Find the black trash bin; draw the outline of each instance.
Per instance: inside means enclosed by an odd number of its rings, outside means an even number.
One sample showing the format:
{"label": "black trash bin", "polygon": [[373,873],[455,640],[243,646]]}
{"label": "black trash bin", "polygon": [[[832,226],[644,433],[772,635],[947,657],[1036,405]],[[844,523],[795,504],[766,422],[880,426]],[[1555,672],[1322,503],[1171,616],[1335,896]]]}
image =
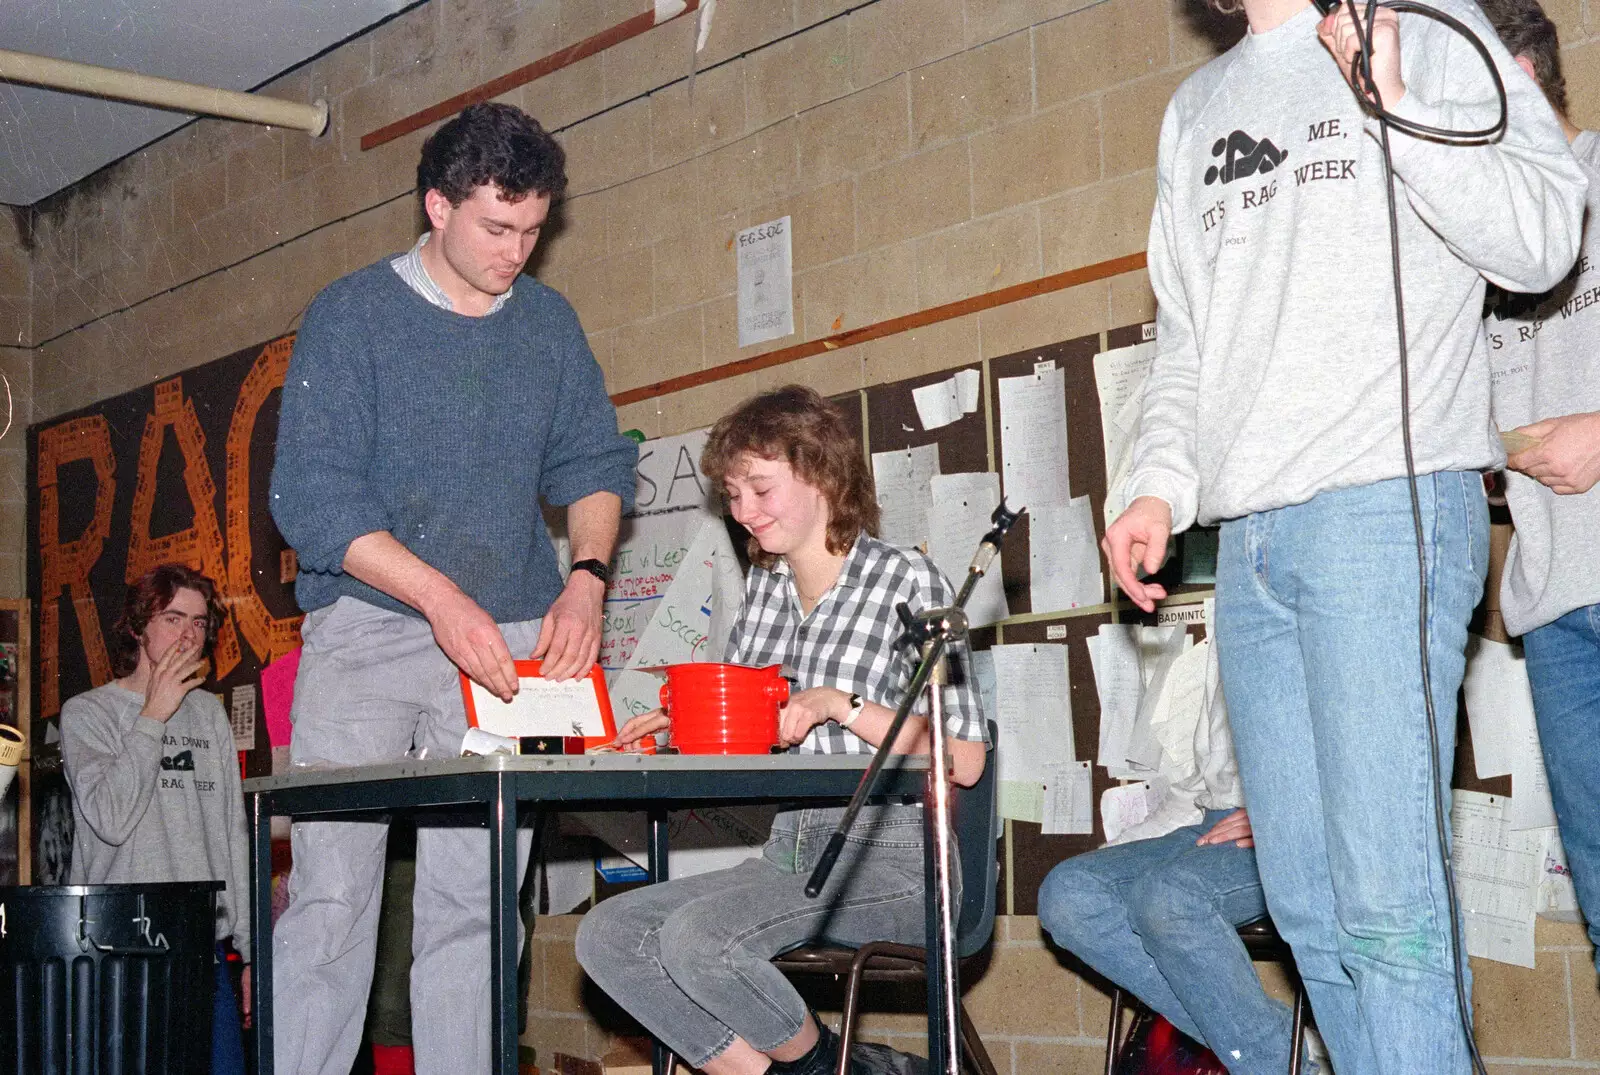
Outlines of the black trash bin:
{"label": "black trash bin", "polygon": [[199,1075],[210,1070],[214,982],[215,905],[222,882],[39,887],[0,887],[0,1075]]}

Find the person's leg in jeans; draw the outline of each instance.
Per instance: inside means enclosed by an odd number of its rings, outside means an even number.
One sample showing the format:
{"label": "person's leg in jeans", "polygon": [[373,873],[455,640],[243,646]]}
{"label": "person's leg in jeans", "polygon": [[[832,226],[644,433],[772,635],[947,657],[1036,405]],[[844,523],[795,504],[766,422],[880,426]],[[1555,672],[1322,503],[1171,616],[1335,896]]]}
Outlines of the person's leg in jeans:
{"label": "person's leg in jeans", "polygon": [[[1372,1072],[1456,1075],[1468,1069],[1466,1042],[1458,1013],[1448,901],[1436,826],[1446,811],[1435,791],[1417,651],[1416,550],[1407,483],[1403,479],[1322,494],[1305,504],[1272,512],[1270,525],[1257,527],[1256,577],[1292,612],[1300,646],[1315,762],[1296,765],[1296,775],[1314,781],[1321,828],[1299,819],[1305,840],[1322,848],[1332,892],[1332,917],[1339,957],[1350,978],[1372,1065],[1353,1067],[1340,1055],[1350,1036],[1318,1010],[1340,1075]],[[1463,675],[1466,623],[1481,594],[1487,554],[1487,516],[1480,479],[1474,473],[1440,473],[1418,479],[1429,585],[1429,653],[1442,776],[1447,783],[1454,746],[1454,700]],[[1260,844],[1273,858],[1307,851],[1306,847],[1278,846],[1281,833],[1267,817],[1252,779],[1262,776],[1259,727],[1238,748]],[[1275,920],[1280,905],[1312,902],[1278,882],[1259,855]]]}
{"label": "person's leg in jeans", "polygon": [[1595,951],[1596,966],[1600,969],[1600,792],[1600,641],[1600,605],[1590,605],[1574,611],[1523,636],[1527,668],[1533,692],[1536,718],[1560,832],[1579,901]]}
{"label": "person's leg in jeans", "polygon": [[222,945],[216,945],[216,966],[212,1028],[211,1075],[246,1075],[242,1036],[242,1025],[238,998],[234,990]]}
{"label": "person's leg in jeans", "polygon": [[1279,594],[1268,571],[1279,513],[1266,512],[1222,524],[1219,540],[1216,617],[1218,658],[1233,738],[1256,845],[1256,860],[1267,904],[1277,930],[1293,949],[1297,966],[1336,1070],[1342,1075],[1364,1075],[1378,1070],[1358,1012],[1355,988],[1340,959],[1316,768],[1316,754],[1295,612],[1286,595]]}
{"label": "person's leg in jeans", "polygon": [[1291,1014],[1285,1006],[1265,995],[1249,955],[1237,935],[1237,927],[1265,916],[1266,910],[1252,850],[1232,844],[1198,847],[1195,840],[1230,811],[1209,811],[1200,825],[1184,827],[1161,838],[1108,847],[1063,861],[1047,875],[1038,895],[1039,918],[1054,940],[1222,1057],[1232,1072],[1280,1075],[1289,1067]]}

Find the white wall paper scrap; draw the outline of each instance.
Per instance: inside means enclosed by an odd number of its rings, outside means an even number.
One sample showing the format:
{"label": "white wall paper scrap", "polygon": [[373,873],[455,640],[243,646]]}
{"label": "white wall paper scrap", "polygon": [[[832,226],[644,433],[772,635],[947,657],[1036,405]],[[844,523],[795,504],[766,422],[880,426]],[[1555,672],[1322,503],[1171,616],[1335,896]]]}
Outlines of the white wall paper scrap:
{"label": "white wall paper scrap", "polygon": [[[791,231],[790,217],[777,219],[736,232],[738,344],[741,348],[794,334]],[[702,7],[702,27],[710,18]]]}

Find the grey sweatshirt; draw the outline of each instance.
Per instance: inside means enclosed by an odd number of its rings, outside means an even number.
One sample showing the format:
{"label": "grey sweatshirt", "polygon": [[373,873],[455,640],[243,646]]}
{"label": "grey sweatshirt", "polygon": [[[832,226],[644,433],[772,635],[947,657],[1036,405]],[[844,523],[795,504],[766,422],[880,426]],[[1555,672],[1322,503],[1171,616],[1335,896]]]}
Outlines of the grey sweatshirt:
{"label": "grey sweatshirt", "polygon": [[[1494,414],[1500,427],[1507,430],[1543,419],[1600,410],[1600,222],[1600,134],[1584,130],[1573,142],[1572,149],[1591,179],[1588,197],[1588,226],[1575,270],[1549,293],[1541,296],[1505,295],[1486,322],[1493,378]],[[1508,498],[1515,529],[1501,585],[1501,609],[1508,632],[1519,636],[1575,610],[1600,601],[1600,486],[1583,495],[1559,495],[1525,475],[1508,471]]]}
{"label": "grey sweatshirt", "polygon": [[249,858],[240,776],[230,726],[219,699],[205,690],[192,690],[166,724],[140,717],[143,695],[109,683],[67,700],[61,711],[61,743],[66,776],[73,795],[75,827],[70,883],[83,884],[223,880],[227,888],[220,894],[216,938],[231,937],[245,960],[251,959],[249,920]]}
{"label": "grey sweatshirt", "polygon": [[[1398,360],[1382,165],[1376,122],[1367,119],[1316,33],[1318,13],[1309,5],[1283,25],[1245,40],[1186,79],[1169,103],[1159,140],[1156,202],[1148,248],[1149,274],[1158,303],[1157,354],[1148,379],[1126,498],[1153,495],[1171,504],[1175,530],[1302,502],[1325,490],[1363,485],[1403,475]],[[1464,0],[1437,0],[1437,6],[1473,27],[1492,50],[1509,95],[1510,130],[1495,144],[1461,149],[1392,133],[1411,374],[1413,433],[1418,473],[1494,467],[1504,460],[1491,424],[1489,369],[1481,319],[1484,276],[1513,290],[1542,291],[1561,279],[1576,255],[1586,181],[1535,83],[1511,62],[1476,5]],[[1410,120],[1455,129],[1488,126],[1496,111],[1492,88],[1477,54],[1438,23],[1404,14],[1401,18],[1402,73],[1408,91],[1392,110]]]}

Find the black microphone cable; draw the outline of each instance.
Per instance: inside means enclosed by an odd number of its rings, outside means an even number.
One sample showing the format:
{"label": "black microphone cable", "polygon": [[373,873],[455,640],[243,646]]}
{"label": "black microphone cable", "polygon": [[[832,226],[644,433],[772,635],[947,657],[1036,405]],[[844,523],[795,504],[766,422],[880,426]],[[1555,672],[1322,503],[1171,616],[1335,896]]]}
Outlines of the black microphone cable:
{"label": "black microphone cable", "polygon": [[[1508,102],[1504,84],[1488,48],[1471,29],[1455,17],[1414,0],[1383,0],[1365,5],[1365,19],[1352,0],[1342,0],[1358,36],[1359,50],[1351,66],[1351,80],[1363,109],[1378,120],[1386,192],[1398,342],[1402,435],[1419,573],[1419,660],[1429,739],[1435,827],[1448,904],[1450,933],[1458,1013],[1476,1075],[1487,1075],[1475,1037],[1467,992],[1461,915],[1448,843],[1446,803],[1447,788],[1440,761],[1438,720],[1433,699],[1429,653],[1429,597],[1426,542],[1417,483],[1411,426],[1409,368],[1394,177],[1389,136],[1390,127],[1420,138],[1448,145],[1468,146],[1486,144],[1499,138],[1507,130]],[[1495,124],[1481,129],[1456,131],[1417,123],[1392,114],[1385,108],[1371,71],[1372,36],[1376,13],[1379,6],[1401,13],[1414,14],[1439,21],[1465,39],[1478,52],[1493,82],[1500,107]],[[1325,17],[1337,8],[1341,0],[1314,0]]]}

